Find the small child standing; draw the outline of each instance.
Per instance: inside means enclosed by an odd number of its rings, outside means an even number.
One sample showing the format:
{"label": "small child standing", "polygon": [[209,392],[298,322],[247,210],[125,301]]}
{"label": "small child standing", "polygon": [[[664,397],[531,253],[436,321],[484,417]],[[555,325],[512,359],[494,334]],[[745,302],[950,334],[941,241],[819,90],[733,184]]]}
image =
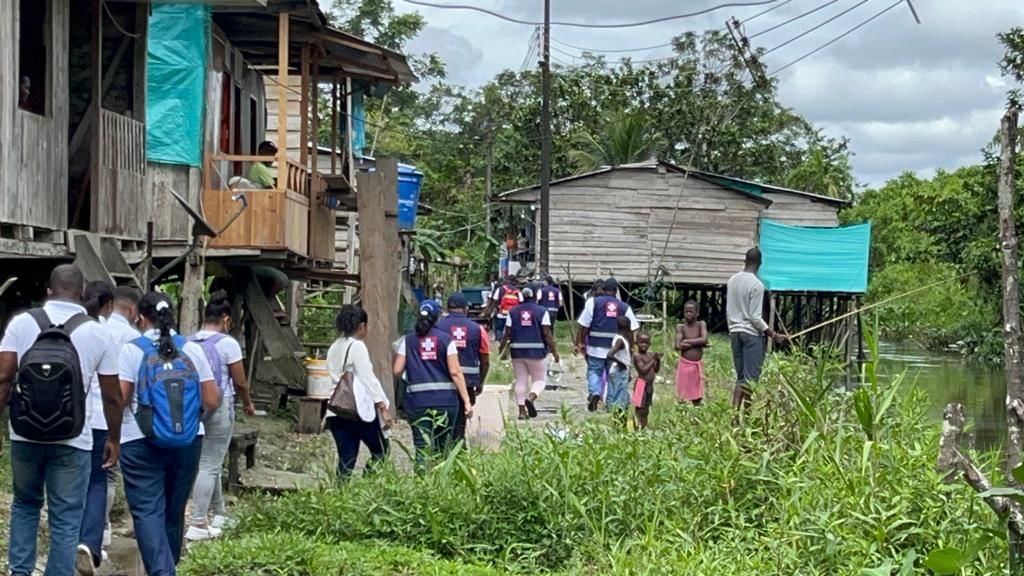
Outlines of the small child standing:
{"label": "small child standing", "polygon": [[634,390],[635,422],[637,429],[647,429],[649,412],[653,401],[654,383],[661,366],[662,354],[650,352],[651,336],[647,333],[641,333],[637,338],[637,350],[632,359],[637,372],[637,380],[635,385],[638,387],[643,386],[642,390]]}
{"label": "small child standing", "polygon": [[631,347],[630,342],[632,338],[631,323],[627,317],[621,315],[617,320],[618,333],[613,337],[612,346],[607,355],[608,363],[608,376],[607,389],[605,401],[607,408],[622,425],[626,426],[626,416],[630,401],[628,386],[630,370],[632,364]]}
{"label": "small child standing", "polygon": [[703,353],[708,344],[706,323],[699,320],[698,307],[695,301],[689,301],[684,304],[684,322],[677,326],[675,348],[681,353],[676,375],[676,382],[678,401],[682,403],[687,401],[697,405],[701,404],[704,394]]}

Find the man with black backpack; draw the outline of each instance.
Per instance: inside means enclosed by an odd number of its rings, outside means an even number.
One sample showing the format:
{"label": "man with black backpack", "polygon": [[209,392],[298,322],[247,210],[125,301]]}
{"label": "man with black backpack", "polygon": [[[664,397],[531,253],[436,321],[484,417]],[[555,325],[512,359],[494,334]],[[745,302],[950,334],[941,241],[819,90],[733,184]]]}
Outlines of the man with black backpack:
{"label": "man with black backpack", "polygon": [[92,431],[89,425],[91,407],[87,399],[93,373],[98,375],[109,434],[105,449],[104,466],[110,467],[117,463],[119,452],[122,406],[118,375],[118,351],[105,328],[88,316],[82,304],[84,277],[76,265],[59,265],[51,272],[47,300],[43,307],[20,314],[11,320],[0,342],[0,412],[10,403],[11,460],[13,483],[9,551],[9,568],[13,576],[27,576],[35,571],[40,514],[45,497],[48,508],[50,547],[45,576],[67,576],[75,572],[75,561],[90,469],[93,444]]}

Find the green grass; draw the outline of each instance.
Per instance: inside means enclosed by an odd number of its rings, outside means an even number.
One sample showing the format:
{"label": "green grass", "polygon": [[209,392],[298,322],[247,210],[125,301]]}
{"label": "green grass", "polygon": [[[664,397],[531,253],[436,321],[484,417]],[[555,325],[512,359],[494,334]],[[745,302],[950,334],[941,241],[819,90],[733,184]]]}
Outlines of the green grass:
{"label": "green grass", "polygon": [[[743,429],[732,429],[727,394],[715,387],[704,407],[675,406],[667,393],[654,408],[651,430],[637,434],[615,429],[604,420],[581,419],[570,413],[547,431],[511,428],[500,452],[457,452],[427,474],[420,477],[391,470],[338,487],[326,487],[275,498],[256,498],[245,503],[239,528],[223,540],[195,548],[181,570],[190,576],[249,574],[327,575],[367,573],[410,576],[440,574],[674,575],[678,574],[753,575],[757,574],[856,575],[889,561],[898,565],[911,550],[921,555],[946,546],[965,548],[998,522],[972,491],[960,484],[946,485],[934,471],[939,429],[925,416],[926,401],[917,393],[893,394],[872,384],[858,398],[830,389],[837,375],[831,364],[802,357],[776,357],[767,365],[755,409]],[[987,542],[962,574],[1002,574],[1005,543]],[[711,351],[708,370],[728,379],[725,349]]]}

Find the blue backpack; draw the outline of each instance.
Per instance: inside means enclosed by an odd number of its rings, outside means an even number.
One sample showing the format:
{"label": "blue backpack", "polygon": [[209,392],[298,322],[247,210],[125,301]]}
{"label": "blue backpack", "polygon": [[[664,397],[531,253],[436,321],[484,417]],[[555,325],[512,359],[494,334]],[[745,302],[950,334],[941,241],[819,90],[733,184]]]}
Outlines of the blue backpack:
{"label": "blue backpack", "polygon": [[170,361],[160,358],[157,344],[143,335],[132,342],[144,351],[144,355],[136,384],[138,407],[134,417],[144,435],[157,446],[169,449],[176,449],[191,446],[197,438],[201,419],[201,387],[197,371],[192,361],[183,351],[187,339],[177,334],[172,339],[179,355]]}

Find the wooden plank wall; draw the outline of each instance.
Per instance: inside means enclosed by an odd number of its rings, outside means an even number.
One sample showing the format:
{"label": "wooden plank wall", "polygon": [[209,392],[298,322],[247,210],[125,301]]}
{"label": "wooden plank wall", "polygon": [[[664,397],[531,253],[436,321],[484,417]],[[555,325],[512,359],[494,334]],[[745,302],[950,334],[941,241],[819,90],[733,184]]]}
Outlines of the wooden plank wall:
{"label": "wooden plank wall", "polygon": [[[620,170],[558,185],[552,188],[551,239],[551,273],[564,277],[570,265],[575,278],[589,278],[613,275],[622,282],[647,282],[661,263],[671,273],[665,280],[677,283],[720,284],[741,268],[745,251],[756,243],[758,223],[764,204],[719,186],[675,173],[664,173],[652,168],[631,170]],[[667,237],[669,245],[662,258]],[[673,216],[678,201],[679,210]]]}
{"label": "wooden plank wall", "polygon": [[145,125],[124,115],[101,108],[100,115],[101,140],[99,189],[94,196],[96,209],[93,214],[93,231],[101,234],[143,240],[146,235],[146,224],[149,219],[150,204],[145,185],[146,162],[145,157]]}
{"label": "wooden plank wall", "polygon": [[806,197],[798,195],[782,193],[766,193],[763,197],[772,201],[772,205],[762,214],[763,217],[779,223],[798,226],[829,227],[835,227],[839,225],[838,214],[838,208],[829,204]]}
{"label": "wooden plank wall", "polygon": [[345,267],[350,273],[358,273],[358,237],[355,233],[355,225],[357,218],[357,212],[336,212],[335,225],[335,261],[337,266]]}
{"label": "wooden plank wall", "polygon": [[[302,81],[301,74],[289,74],[288,106],[287,129],[287,142],[285,147],[290,158],[298,163],[300,156],[301,93]],[[267,115],[266,128],[267,133],[272,135],[269,139],[281,149],[281,144],[275,140],[278,128],[278,77],[269,75],[265,79],[266,90],[265,94]]]}
{"label": "wooden plank wall", "polygon": [[65,230],[67,225],[68,133],[68,72],[69,0],[51,0],[51,18],[50,39],[52,53],[49,84],[50,110],[46,117],[19,110],[17,106],[19,84],[18,1],[0,1],[0,191],[0,223],[35,226],[52,230]]}
{"label": "wooden plank wall", "polygon": [[154,239],[158,241],[185,244],[189,241],[192,222],[189,216],[168,191],[173,191],[186,200],[201,213],[200,196],[202,177],[200,169],[196,167],[149,162],[146,171],[146,188],[150,197],[151,217],[154,222]]}

